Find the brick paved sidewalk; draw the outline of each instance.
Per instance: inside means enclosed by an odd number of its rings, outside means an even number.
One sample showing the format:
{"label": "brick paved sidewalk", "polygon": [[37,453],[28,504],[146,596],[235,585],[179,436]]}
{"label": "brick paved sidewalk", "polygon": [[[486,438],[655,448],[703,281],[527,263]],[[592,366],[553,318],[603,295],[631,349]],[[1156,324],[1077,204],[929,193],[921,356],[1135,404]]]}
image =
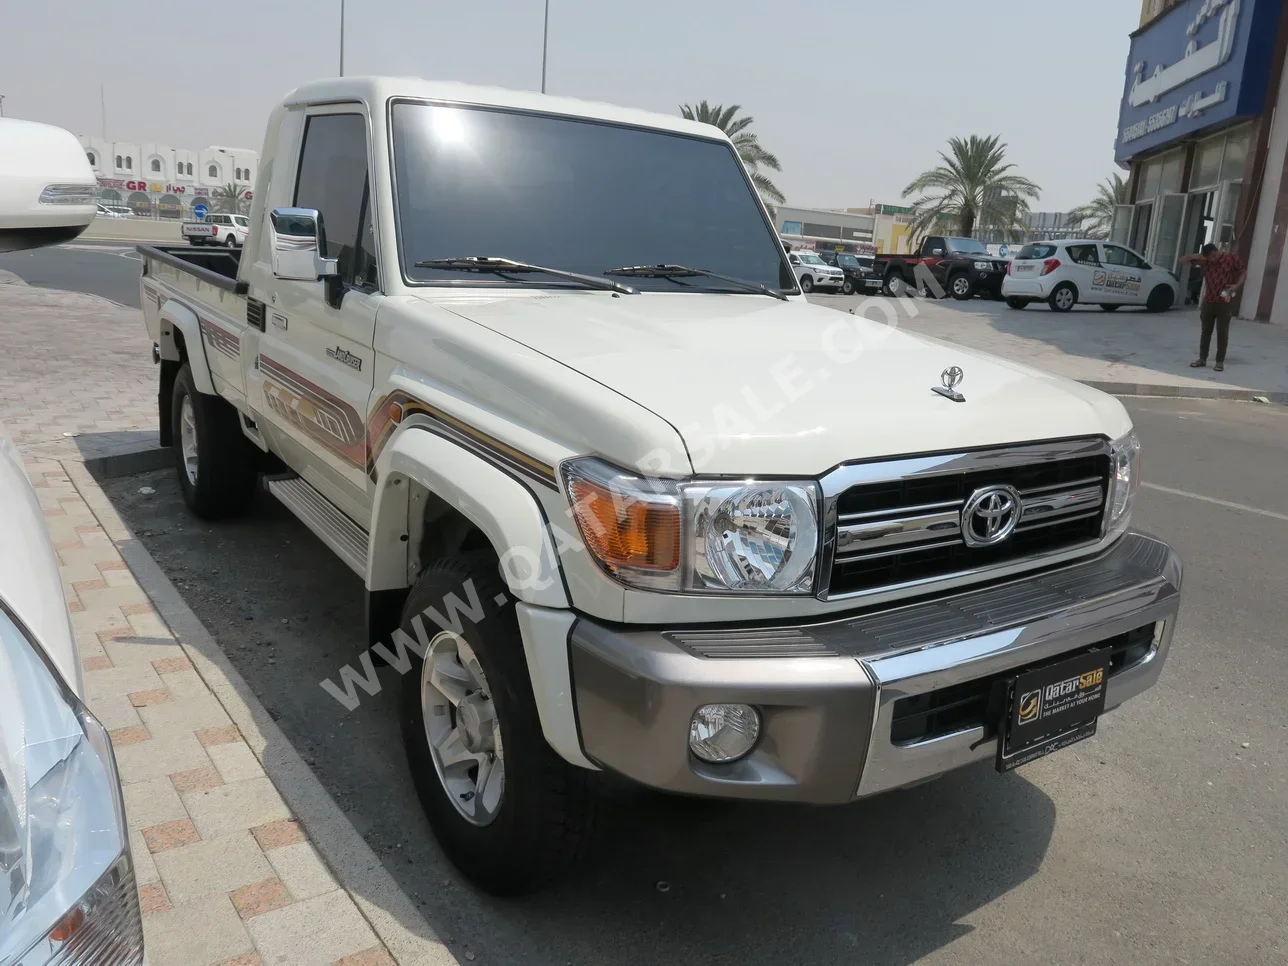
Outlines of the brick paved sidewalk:
{"label": "brick paved sidewalk", "polygon": [[376,966],[395,963],[351,897],[337,883],[239,731],[155,609],[63,466],[58,461],[28,457],[26,462],[56,548],[83,664],[87,702],[111,734],[120,772],[143,913],[148,960],[153,966],[246,966],[285,964]]}

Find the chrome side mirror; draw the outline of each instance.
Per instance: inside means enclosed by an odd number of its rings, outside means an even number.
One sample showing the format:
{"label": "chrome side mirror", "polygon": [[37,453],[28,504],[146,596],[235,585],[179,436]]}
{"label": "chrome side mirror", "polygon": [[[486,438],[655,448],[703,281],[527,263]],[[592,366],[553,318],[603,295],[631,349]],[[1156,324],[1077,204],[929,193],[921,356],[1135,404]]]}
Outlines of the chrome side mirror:
{"label": "chrome side mirror", "polygon": [[277,278],[294,280],[315,281],[338,274],[337,260],[323,255],[326,250],[326,238],[322,215],[315,209],[283,207],[274,209],[270,214],[272,271]]}
{"label": "chrome side mirror", "polygon": [[944,250],[941,248],[936,248],[931,251],[932,256],[940,256],[944,255]]}

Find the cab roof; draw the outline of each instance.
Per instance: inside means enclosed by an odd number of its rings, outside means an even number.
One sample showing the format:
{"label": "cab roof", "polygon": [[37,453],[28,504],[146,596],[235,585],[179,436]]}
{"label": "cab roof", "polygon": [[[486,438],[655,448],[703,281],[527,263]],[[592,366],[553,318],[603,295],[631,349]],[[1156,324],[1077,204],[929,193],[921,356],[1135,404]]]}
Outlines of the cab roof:
{"label": "cab roof", "polygon": [[390,98],[403,97],[553,114],[648,128],[717,140],[728,140],[727,136],[713,125],[687,120],[681,117],[571,98],[493,87],[427,80],[413,77],[357,76],[313,81],[296,88],[283,99],[286,107],[294,107],[312,103],[361,99],[374,108],[387,102]]}

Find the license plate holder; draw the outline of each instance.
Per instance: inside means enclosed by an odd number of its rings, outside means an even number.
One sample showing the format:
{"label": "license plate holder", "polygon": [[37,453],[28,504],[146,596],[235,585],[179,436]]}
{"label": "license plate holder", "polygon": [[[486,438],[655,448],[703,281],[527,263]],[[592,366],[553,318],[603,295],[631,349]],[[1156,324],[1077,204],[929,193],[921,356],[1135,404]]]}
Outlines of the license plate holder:
{"label": "license plate holder", "polygon": [[996,760],[996,770],[1004,773],[1092,736],[1096,733],[1098,718],[1104,710],[1111,652],[1105,649],[1067,659],[1020,674],[1009,680],[1005,716],[1001,723]]}

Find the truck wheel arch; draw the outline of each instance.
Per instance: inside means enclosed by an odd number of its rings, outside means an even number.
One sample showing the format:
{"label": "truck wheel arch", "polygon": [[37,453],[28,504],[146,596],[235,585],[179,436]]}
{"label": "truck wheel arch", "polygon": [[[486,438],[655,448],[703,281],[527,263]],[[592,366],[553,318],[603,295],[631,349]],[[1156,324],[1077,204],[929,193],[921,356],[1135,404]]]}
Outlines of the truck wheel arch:
{"label": "truck wheel arch", "polygon": [[185,304],[174,299],[170,299],[164,302],[159,312],[160,332],[159,350],[162,360],[180,364],[185,361],[190,364],[195,389],[200,392],[208,394],[216,393],[201,337],[199,320],[195,312]]}
{"label": "truck wheel arch", "polygon": [[426,554],[442,556],[463,549],[475,549],[481,537],[496,554],[509,590],[516,599],[537,606],[566,608],[570,605],[544,511],[529,487],[544,484],[522,482],[514,475],[424,425],[406,425],[387,445],[373,468],[377,481],[369,543],[367,586],[371,592],[408,588],[415,580]]}

